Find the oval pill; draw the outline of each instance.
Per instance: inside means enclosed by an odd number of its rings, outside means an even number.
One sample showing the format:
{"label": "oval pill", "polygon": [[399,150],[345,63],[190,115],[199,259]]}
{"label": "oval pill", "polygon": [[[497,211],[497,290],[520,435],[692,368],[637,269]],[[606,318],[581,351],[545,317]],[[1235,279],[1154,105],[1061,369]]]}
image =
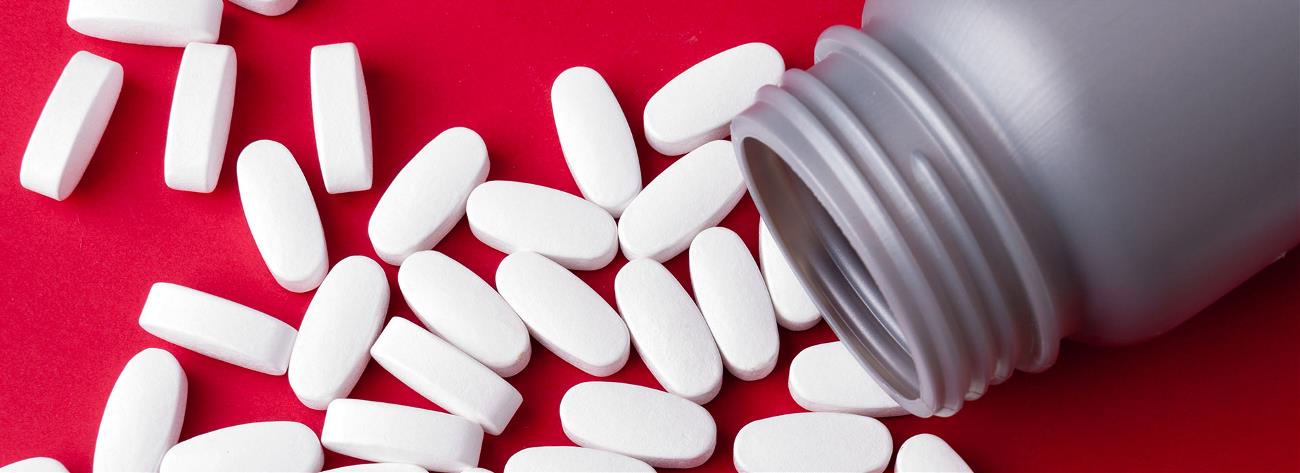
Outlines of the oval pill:
{"label": "oval pill", "polygon": [[812,411],[839,412],[876,417],[886,417],[908,414],[896,401],[887,394],[859,363],[841,342],[829,342],[806,348],[796,355],[790,365],[788,381],[789,390],[794,400],[803,408]]}
{"label": "oval pill", "polygon": [[367,91],[358,51],[354,43],[339,43],[313,47],[311,51],[310,70],[312,114],[316,145],[324,187],[328,193],[333,194],[368,190],[372,186],[373,168],[371,125]]}
{"label": "oval pill", "polygon": [[972,471],[971,467],[956,453],[948,443],[941,438],[931,434],[923,433],[911,437],[900,446],[895,463],[895,472],[900,473],[936,473],[947,472],[956,473]]}
{"label": "oval pill", "polygon": [[490,181],[478,186],[468,197],[466,212],[471,230],[480,241],[506,254],[522,251],[535,252],[569,269],[578,270],[593,270],[606,266],[618,252],[618,233],[616,224],[609,213],[592,203],[562,191],[526,183],[507,181]]}
{"label": "oval pill", "polygon": [[377,254],[388,264],[399,265],[414,252],[433,248],[449,232],[465,213],[466,201],[471,191],[485,180],[489,170],[487,149],[481,137],[470,129],[457,127],[446,130],[428,143],[407,163],[391,183],[377,204],[368,225],[368,235]]}
{"label": "oval pill", "polygon": [[779,337],[773,309],[766,285],[758,266],[745,243],[735,232],[720,226],[702,231],[692,242],[689,252],[690,277],[699,309],[708,325],[728,372],[742,380],[756,380],[767,376],[775,367],[779,349]]}
{"label": "oval pill", "polygon": [[765,222],[760,220],[759,227],[759,245],[760,261],[776,313],[778,324],[789,330],[799,331],[814,327],[821,318],[820,312],[795,274],[792,267],[773,237]]}
{"label": "oval pill", "polygon": [[35,457],[22,460],[0,467],[0,472],[7,473],[67,473],[68,471],[64,465],[55,459],[47,457]]}
{"label": "oval pill", "polygon": [[504,430],[522,402],[522,396],[515,388],[495,373],[443,340],[403,318],[393,317],[369,351],[375,361],[399,380],[423,396],[449,412],[477,423],[489,434],[498,435]]}
{"label": "oval pill", "polygon": [[152,286],[140,316],[139,324],[147,332],[169,342],[207,356],[239,366],[272,375],[285,374],[297,331],[284,322],[258,311],[225,299],[182,286],[166,283],[157,283]]}
{"label": "oval pill", "polygon": [[638,155],[631,131],[623,111],[609,86],[599,73],[588,67],[573,67],[562,72],[555,80],[551,89],[551,102],[558,139],[567,164],[576,183],[585,198],[608,211],[616,219],[641,189],[642,185]]}
{"label": "oval pill", "polygon": [[561,266],[535,253],[521,252],[508,255],[499,265],[496,274],[497,290],[524,322],[532,336],[548,349],[567,362],[594,376],[608,376],[618,371],[626,364],[630,350],[628,330],[623,321],[604,299],[582,280]]}
{"label": "oval pill", "polygon": [[734,117],[754,103],[757,91],[761,86],[778,84],[785,67],[782,57],[773,47],[762,43],[748,43],[728,49],[694,65],[671,80],[652,96],[646,104],[643,119],[646,137],[651,146],[662,154],[672,156],[684,154],[709,141],[726,137],[729,133],[729,124]]}
{"label": "oval pill", "polygon": [[118,376],[104,408],[95,444],[93,463],[93,471],[157,471],[164,455],[177,442],[186,409],[188,386],[186,374],[174,357],[167,351],[156,348],[148,348],[133,356]]}
{"label": "oval pill", "polygon": [[339,399],[332,402],[327,410],[320,441],[328,450],[368,461],[410,463],[434,471],[459,471],[477,466],[484,433],[478,425],[461,417],[429,410],[394,404],[353,399]]}
{"label": "oval pill", "polygon": [[741,472],[765,472],[774,471],[797,472],[882,472],[888,465],[892,451],[892,439],[886,427],[878,421],[868,417],[838,413],[811,412],[782,415],[754,421],[743,427],[736,436],[733,448],[734,467]]}
{"label": "oval pill", "polygon": [[642,259],[629,262],[618,273],[615,280],[615,293],[619,308],[630,332],[632,343],[651,372],[667,391],[700,404],[708,403],[720,390],[723,370],[721,358],[709,327],[690,296],[671,273],[659,263],[651,260]]}
{"label": "oval pill", "polygon": [[241,153],[237,162],[237,175],[240,198],[248,225],[259,251],[276,281],[287,290],[300,293],[315,289],[324,278],[328,265],[326,244],[318,210],[305,177],[289,150],[279,143],[267,139],[249,144]]}
{"label": "oval pill", "polygon": [[70,0],[66,20],[69,27],[81,34],[107,40],[141,45],[183,47],[192,42],[213,43],[218,39],[224,3],[220,0]]}
{"label": "oval pill", "polygon": [[278,16],[288,12],[296,5],[298,0],[229,0],[233,3],[241,7],[259,14],[267,16]]}
{"label": "oval pill", "polygon": [[523,370],[531,358],[531,341],[527,327],[506,301],[490,286],[469,269],[440,252],[430,250],[416,253],[407,258],[398,271],[398,284],[410,308],[429,330],[503,377],[513,376]]}
{"label": "oval pill", "polygon": [[503,469],[503,473],[548,472],[654,472],[653,467],[639,460],[621,454],[588,448],[567,446],[545,446],[522,449],[509,458]]}
{"label": "oval pill", "polygon": [[717,224],[731,211],[744,195],[746,188],[730,141],[714,141],[700,147],[673,163],[643,189],[627,208],[618,223],[618,239],[626,259],[650,258],[662,263],[684,251],[699,232]]}
{"label": "oval pill", "polygon": [[369,349],[378,335],[388,309],[390,294],[387,278],[379,264],[364,256],[350,256],[337,263],[330,271],[313,297],[301,322],[288,365],[288,382],[301,403],[313,409],[324,410],[332,400],[348,396],[369,361]]}
{"label": "oval pill", "polygon": [[168,451],[161,464],[160,472],[224,472],[247,471],[286,472],[319,472],[323,463],[323,454],[320,443],[312,430],[301,423],[281,421],[251,423],[232,426],[199,435],[177,444]]}
{"label": "oval pill", "polygon": [[123,72],[120,64],[81,50],[69,60],[49,95],[30,137],[22,158],[19,175],[22,187],[61,202],[70,195],[81,179],[99,143],[117,102],[123,82]]}
{"label": "oval pill", "polygon": [[171,189],[203,193],[212,192],[217,184],[227,145],[234,100],[236,73],[236,54],[231,46],[202,43],[191,43],[185,47],[175,85],[168,124],[164,154],[164,182]]}
{"label": "oval pill", "polygon": [[585,382],[572,387],[563,396],[559,408],[562,427],[567,437],[579,446],[614,452],[641,460],[655,467],[674,468],[692,468],[703,464],[712,454],[716,444],[716,425],[709,412],[699,405],[672,394],[637,385],[606,382]]}

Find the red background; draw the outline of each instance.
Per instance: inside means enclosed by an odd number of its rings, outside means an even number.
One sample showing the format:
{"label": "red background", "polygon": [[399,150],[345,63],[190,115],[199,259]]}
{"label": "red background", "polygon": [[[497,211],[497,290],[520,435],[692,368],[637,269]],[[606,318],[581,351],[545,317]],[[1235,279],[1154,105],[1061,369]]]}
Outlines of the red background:
{"label": "red background", "polygon": [[[676,73],[711,54],[748,41],[765,41],[782,51],[790,67],[808,67],[815,38],[827,25],[858,24],[860,1],[452,2],[307,0],[284,17],[266,18],[228,5],[220,41],[236,47],[239,66],[234,122],[222,178],[213,195],[169,191],[162,181],[162,155],[169,105],[181,49],[122,45],[81,36],[65,26],[66,1],[0,0],[0,104],[0,367],[0,465],[38,454],[55,457],[77,472],[89,469],[101,408],[120,369],[133,354],[149,346],[171,349],[188,373],[190,392],[182,438],[243,422],[293,419],[319,430],[324,416],[299,404],[284,378],[257,374],[170,345],[140,330],[135,321],[151,283],[168,280],[258,308],[296,326],[311,296],[283,291],[269,275],[245,226],[232,169],[241,147],[257,139],[275,139],[294,151],[318,199],[332,262],[354,253],[374,257],[365,226],[379,195],[405,162],[437,133],[451,126],[469,126],[486,138],[492,159],[491,178],[527,181],[577,193],[556,142],[549,102],[549,84],[564,68],[584,64],[602,72],[621,101],[637,137],[646,182],[671,162],[644,145],[639,114],[649,96]],[[1281,260],[1183,326],[1147,344],[1103,349],[1066,343],[1056,366],[1042,375],[1018,374],[951,419],[885,419],[897,443],[919,432],[933,432],[949,441],[977,470],[1300,470],[1300,289],[1300,257]],[[59,203],[19,187],[20,156],[45,100],[68,57],[84,49],[122,63],[127,77],[115,114],[83,181],[67,201]],[[355,41],[363,58],[374,127],[375,189],[337,196],[324,193],[314,150],[308,87],[309,50],[313,45]],[[529,446],[567,444],[557,419],[557,405],[568,386],[591,378],[535,344],[531,366],[510,380],[526,398],[505,434],[485,441],[481,465],[497,471],[514,451]],[[743,382],[727,377],[720,395],[707,406],[719,422],[718,446],[706,469],[729,470],[732,437],[747,421],[799,410],[786,389],[786,366],[801,348],[835,338],[823,324],[805,333],[783,332],[779,369],[760,382]],[[438,247],[490,281],[502,255],[475,240],[462,222]],[[372,363],[351,396],[437,409]],[[724,222],[754,247],[757,215],[748,197]],[[658,386],[637,356],[610,380]],[[621,257],[608,269],[579,274],[612,303],[612,281]],[[686,260],[679,257],[668,264],[686,282]],[[328,468],[355,461],[327,452]],[[395,291],[391,313],[410,313]]]}

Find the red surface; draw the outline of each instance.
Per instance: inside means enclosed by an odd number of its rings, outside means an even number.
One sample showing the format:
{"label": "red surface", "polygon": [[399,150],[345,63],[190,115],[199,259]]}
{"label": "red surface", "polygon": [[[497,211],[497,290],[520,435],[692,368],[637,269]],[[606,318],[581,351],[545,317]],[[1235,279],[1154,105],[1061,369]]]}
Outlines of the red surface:
{"label": "red surface", "polygon": [[[650,151],[640,133],[640,109],[658,86],[695,61],[745,41],[766,41],[781,51],[792,67],[807,67],[818,32],[832,24],[857,24],[860,1],[812,2],[745,1],[575,2],[388,2],[308,0],[285,17],[267,18],[228,6],[220,40],[237,48],[239,71],[234,123],[222,179],[213,195],[170,191],[162,182],[162,154],[171,91],[182,50],[117,44],[79,36],[64,24],[66,2],[6,0],[0,11],[0,104],[0,358],[0,465],[37,454],[53,456],[77,472],[89,469],[101,408],[122,365],[143,347],[171,349],[188,373],[191,393],[182,438],[247,421],[296,420],[319,430],[324,416],[299,404],[284,378],[262,375],[176,348],[139,330],[135,320],[151,283],[167,280],[227,297],[297,325],[311,297],[281,290],[265,269],[244,223],[233,172],[234,159],[245,144],[263,138],[279,140],[295,153],[317,197],[333,262],[354,253],[375,257],[366,236],[366,221],[382,190],[409,158],[437,133],[451,126],[469,126],[484,136],[492,156],[491,178],[527,181],[576,193],[556,141],[548,99],[551,80],[568,66],[588,65],[602,72],[621,101],[636,133],[647,181],[672,161]],[[1300,470],[1300,348],[1300,257],[1279,262],[1182,327],[1150,343],[1124,348],[1095,348],[1066,343],[1057,366],[1042,375],[1019,374],[949,419],[887,419],[897,443],[918,432],[936,432],[981,471],[1152,470]],[[58,203],[19,187],[18,163],[41,106],[67,59],[81,48],[121,62],[127,79],[112,122],[81,184],[67,201]],[[312,137],[308,85],[309,47],[339,41],[355,41],[363,58],[374,124],[375,190],[332,196],[323,192]],[[512,452],[528,446],[567,444],[557,419],[557,404],[568,386],[591,378],[536,345],[531,365],[511,380],[526,400],[504,435],[485,441],[482,466],[498,471]],[[762,381],[744,383],[727,377],[720,395],[707,406],[719,422],[719,443],[707,469],[729,470],[732,437],[748,421],[798,410],[785,388],[788,361],[803,347],[834,339],[824,324],[804,333],[783,332],[779,369]],[[462,222],[438,247],[490,280],[501,255],[478,243]],[[437,409],[372,363],[352,396]],[[754,246],[756,211],[747,198],[725,222]],[[635,354],[626,368],[608,379],[658,386]],[[612,302],[612,280],[623,259],[603,270],[580,275]],[[327,453],[327,467],[355,463],[349,458]],[[686,261],[679,257],[668,266],[685,280]],[[409,313],[395,293],[391,313]]]}

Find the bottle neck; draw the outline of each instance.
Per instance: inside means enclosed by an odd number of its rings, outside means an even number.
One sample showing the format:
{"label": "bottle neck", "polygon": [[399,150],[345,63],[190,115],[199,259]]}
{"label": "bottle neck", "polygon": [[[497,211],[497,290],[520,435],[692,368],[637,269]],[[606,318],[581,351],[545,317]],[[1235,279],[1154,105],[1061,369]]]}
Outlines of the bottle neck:
{"label": "bottle neck", "polygon": [[808,291],[840,338],[902,407],[919,416],[951,416],[965,401],[980,397],[989,385],[1003,381],[1015,370],[1040,371],[1054,363],[1060,340],[1073,320],[1059,297],[1062,279],[1043,258],[1006,199],[951,118],[914,74],[882,45],[854,28],[832,27],[818,39],[815,65],[807,71],[788,70],[780,86],[761,89],[756,104],[733,121],[732,134],[752,195]]}

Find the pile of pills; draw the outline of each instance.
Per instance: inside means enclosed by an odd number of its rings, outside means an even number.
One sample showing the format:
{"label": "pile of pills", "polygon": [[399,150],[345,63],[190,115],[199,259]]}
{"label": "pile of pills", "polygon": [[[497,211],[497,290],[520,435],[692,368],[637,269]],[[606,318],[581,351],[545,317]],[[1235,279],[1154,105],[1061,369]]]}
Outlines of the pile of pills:
{"label": "pile of pills", "polygon": [[[577,446],[528,447],[509,458],[504,471],[643,471],[700,466],[716,452],[717,428],[705,405],[719,393],[725,373],[742,380],[763,379],[777,367],[778,327],[803,331],[821,318],[762,222],[758,262],[735,231],[716,226],[744,196],[746,188],[728,134],[730,120],[751,104],[758,88],[779,82],[786,66],[775,48],[752,42],[722,52],[680,73],[651,98],[644,109],[645,137],[656,151],[681,158],[643,187],[633,134],[611,89],[598,72],[582,66],[566,70],[555,79],[551,96],[559,142],[582,197],[523,182],[486,181],[491,161],[481,136],[465,127],[445,130],[413,157],[384,191],[369,221],[368,234],[378,258],[398,269],[398,290],[421,323],[387,315],[391,292],[381,262],[350,255],[331,267],[320,216],[304,174],[287,148],[273,141],[254,141],[237,157],[236,178],[247,225],[271,275],[288,292],[316,291],[298,328],[250,307],[198,290],[160,281],[151,288],[139,317],[140,328],[179,347],[267,375],[284,375],[305,408],[326,411],[321,436],[297,422],[259,422],[227,427],[178,442],[187,402],[187,375],[171,354],[155,347],[142,350],[124,366],[105,404],[93,458],[95,471],[321,471],[324,449],[376,463],[330,471],[475,471],[484,439],[505,432],[524,397],[505,379],[527,368],[533,340],[585,373],[603,378],[621,370],[634,348],[663,389],[600,381],[578,383],[564,394],[558,413],[564,432]],[[172,189],[203,193],[215,189],[226,149],[236,73],[235,49],[217,44],[222,6],[220,0],[71,0],[67,24],[83,34],[126,43],[185,47],[175,89],[165,151],[164,182]],[[877,417],[906,414],[836,341],[799,352],[789,370],[789,393],[807,412],[757,420],[738,432],[731,455],[738,471],[883,471],[894,455],[894,439]],[[21,185],[60,201],[74,191],[112,114],[122,83],[122,66],[84,51],[73,55],[51,93],[22,159]],[[311,104],[324,187],[330,194],[365,191],[373,187],[370,118],[360,57],[354,44],[316,46],[311,53]],[[463,216],[477,239],[504,254],[492,285],[434,247]],[[370,360],[447,412],[347,398]],[[902,443],[894,463],[897,472],[970,470],[942,439],[924,433]],[[620,251],[628,259],[615,278],[616,310],[573,272],[606,268]],[[286,12],[295,0],[237,0],[238,5],[269,16]],[[685,252],[689,260],[693,295],[661,264]],[[55,459],[35,458],[4,466],[0,471],[66,471]]]}

